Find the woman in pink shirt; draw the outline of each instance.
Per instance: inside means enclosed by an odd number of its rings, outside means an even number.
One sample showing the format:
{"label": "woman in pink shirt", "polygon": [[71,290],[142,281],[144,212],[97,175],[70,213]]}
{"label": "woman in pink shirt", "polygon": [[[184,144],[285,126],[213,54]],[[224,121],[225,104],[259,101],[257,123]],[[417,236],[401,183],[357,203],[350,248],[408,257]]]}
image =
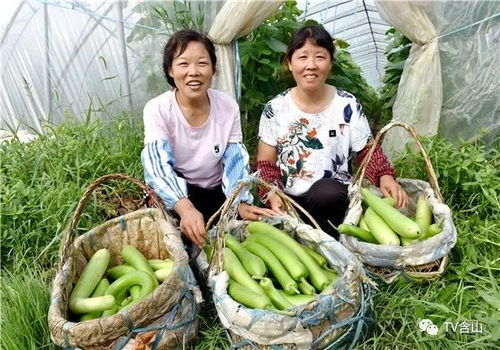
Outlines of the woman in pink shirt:
{"label": "woman in pink shirt", "polygon": [[[149,101],[144,108],[145,145],[141,158],[145,173],[145,180],[163,200],[169,210],[173,210],[179,216],[181,231],[196,245],[201,246],[205,244],[205,224],[208,219],[219,208],[241,179],[249,174],[248,153],[242,142],[239,107],[233,99],[223,93],[209,88],[216,70],[216,59],[214,45],[206,35],[193,30],[183,30],[174,34],[168,41],[164,50],[163,67],[168,83],[174,88]],[[270,216],[274,214],[273,210],[252,206],[253,198],[248,190],[240,194],[238,212],[242,219],[256,220],[261,216]]]}

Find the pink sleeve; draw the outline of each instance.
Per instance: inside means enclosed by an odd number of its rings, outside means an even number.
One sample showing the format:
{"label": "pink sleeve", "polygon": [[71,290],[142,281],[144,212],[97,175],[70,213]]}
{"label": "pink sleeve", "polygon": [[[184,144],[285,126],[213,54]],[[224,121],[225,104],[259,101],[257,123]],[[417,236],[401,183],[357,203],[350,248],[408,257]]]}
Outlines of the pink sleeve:
{"label": "pink sleeve", "polygon": [[240,111],[238,105],[234,102],[235,108],[235,109],[232,114],[233,114],[233,121],[230,134],[228,142],[231,143],[235,143],[242,142],[242,134],[240,116]]}
{"label": "pink sleeve", "polygon": [[163,120],[159,105],[150,101],[146,105],[143,110],[144,132],[144,142],[145,144],[150,142],[168,139],[168,134],[165,125],[166,120]]}

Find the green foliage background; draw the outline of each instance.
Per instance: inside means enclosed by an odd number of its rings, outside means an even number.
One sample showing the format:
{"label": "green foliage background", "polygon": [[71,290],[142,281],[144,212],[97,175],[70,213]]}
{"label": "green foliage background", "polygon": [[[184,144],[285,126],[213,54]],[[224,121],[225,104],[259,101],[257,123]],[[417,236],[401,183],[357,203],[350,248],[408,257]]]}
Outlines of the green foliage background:
{"label": "green foliage background", "polygon": [[[238,40],[242,72],[242,95],[240,103],[243,119],[245,143],[251,155],[255,154],[259,119],[265,103],[281,92],[295,85],[292,76],[283,64],[283,59],[287,46],[294,32],[304,25],[318,23],[311,20],[305,21],[298,19],[302,12],[298,9],[296,1],[286,1],[279,11],[247,36]],[[377,91],[367,83],[361,74],[361,69],[353,60],[348,50],[349,44],[339,39],[334,39],[336,51],[332,70],[327,80],[328,83],[354,94],[360,101],[366,114],[372,125],[376,124],[380,113],[379,97]]]}
{"label": "green foliage background", "polygon": [[[77,123],[70,115],[62,125],[47,128],[45,133],[29,144],[23,144],[16,140],[3,144],[0,150],[0,206],[1,258],[0,309],[0,348],[9,350],[26,349],[57,349],[50,341],[46,320],[50,297],[50,285],[57,259],[57,252],[61,237],[86,187],[99,176],[117,171],[142,179],[140,156],[142,145],[142,125],[140,116],[117,116],[111,123],[91,122],[90,111],[86,123]],[[459,239],[451,254],[451,264],[441,278],[429,284],[417,285],[402,281],[388,286],[381,284],[374,300],[377,322],[369,338],[355,349],[500,349],[500,293],[499,282],[500,260],[498,256],[500,237],[500,172],[499,141],[487,147],[480,139],[456,145],[438,137],[424,139],[424,144],[433,164],[445,199],[452,209]],[[243,74],[241,109],[244,115],[245,141],[252,155],[255,149],[258,121],[265,102],[294,83],[283,69],[281,62],[286,46],[294,30],[303,24],[298,20],[299,12],[294,1],[287,1],[281,11],[239,42]],[[380,96],[362,79],[359,67],[351,61],[348,43],[334,40],[338,50],[329,83],[353,93],[360,99],[372,125],[379,125],[388,121],[404,63],[409,51],[408,39],[390,29],[391,43],[387,49],[388,61]],[[206,302],[201,313],[200,338],[193,349],[229,349],[229,343],[211,305]],[[433,338],[418,330],[418,321],[427,317],[439,326],[447,321],[458,322],[476,320],[485,325],[482,335],[447,334],[442,330]],[[106,219],[109,209],[102,197],[94,196],[82,216],[78,232],[82,233]],[[395,164],[401,177],[426,179],[421,155],[407,150]],[[170,23],[190,26],[203,24],[200,18],[193,19],[184,7],[178,17],[170,18],[160,9],[147,15],[171,30]],[[135,187],[114,183],[102,189],[105,200],[114,194],[130,193],[141,197]],[[152,96],[165,89],[165,82],[151,69],[150,90]],[[149,34],[138,29],[129,40],[147,40]]]}
{"label": "green foliage background", "polygon": [[378,123],[381,125],[387,124],[392,118],[392,108],[394,104],[398,87],[406,60],[408,58],[411,46],[411,41],[394,28],[390,28],[386,33],[387,39],[390,41],[385,50],[385,54],[388,62],[384,69],[384,74],[382,80],[383,85],[380,90],[380,111]]}

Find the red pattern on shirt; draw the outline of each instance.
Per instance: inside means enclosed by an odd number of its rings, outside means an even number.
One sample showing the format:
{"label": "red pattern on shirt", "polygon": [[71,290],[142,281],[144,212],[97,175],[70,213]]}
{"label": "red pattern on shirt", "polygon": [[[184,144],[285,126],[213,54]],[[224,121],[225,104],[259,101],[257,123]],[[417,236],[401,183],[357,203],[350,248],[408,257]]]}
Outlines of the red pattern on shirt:
{"label": "red pattern on shirt", "polygon": [[[365,177],[376,186],[380,187],[380,177],[384,175],[389,175],[395,178],[395,172],[387,158],[384,154],[380,146],[377,145],[375,150],[365,172]],[[274,185],[283,190],[283,185],[281,181],[282,177],[280,168],[274,163],[267,161],[258,161],[256,164],[256,169],[260,171],[260,176],[262,179],[270,184]],[[367,145],[357,154],[356,163],[360,165],[370,149],[371,145]],[[269,191],[260,185],[257,190],[261,201]]]}
{"label": "red pattern on shirt", "polygon": [[[260,171],[259,175],[261,179],[272,185],[274,185],[283,190],[283,185],[281,181],[282,177],[280,168],[276,164],[269,161],[258,161],[256,164],[256,168]],[[265,197],[268,192],[269,191],[265,188],[259,185],[258,189],[258,193],[261,200]]]}
{"label": "red pattern on shirt", "polygon": [[[380,180],[381,176],[386,175],[390,175],[395,179],[395,172],[387,158],[384,154],[380,146],[377,145],[368,165],[365,172],[365,177],[376,186],[379,187],[380,185]],[[356,163],[360,165],[371,147],[371,144],[368,144],[359,152],[356,159]]]}

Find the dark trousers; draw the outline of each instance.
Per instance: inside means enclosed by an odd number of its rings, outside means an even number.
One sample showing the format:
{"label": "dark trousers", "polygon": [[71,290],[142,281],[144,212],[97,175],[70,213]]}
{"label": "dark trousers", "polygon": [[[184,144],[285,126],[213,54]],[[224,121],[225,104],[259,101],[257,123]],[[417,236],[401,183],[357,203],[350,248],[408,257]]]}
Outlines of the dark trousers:
{"label": "dark trousers", "polygon": [[[205,225],[208,221],[222,205],[225,202],[226,198],[221,185],[211,188],[204,188],[191,184],[187,183],[188,199],[192,202],[196,209],[202,213],[204,219]],[[189,263],[196,279],[200,284],[205,300],[209,300],[210,297],[207,293],[207,289],[206,276],[201,274],[196,263]],[[190,259],[190,262],[198,256],[200,249],[194,244],[183,234],[182,237],[187,253]],[[173,214],[176,218],[180,217],[173,210]],[[217,220],[215,220],[212,225],[217,224]]]}
{"label": "dark trousers", "polygon": [[[315,182],[306,193],[300,196],[289,196],[293,199],[307,211],[318,223],[325,232],[337,239],[339,238],[339,233],[329,224],[329,220],[335,227],[342,223],[348,205],[347,186],[334,179],[323,178]],[[305,222],[310,224],[310,222],[302,213],[301,215]]]}
{"label": "dark trousers", "polygon": [[[221,185],[211,188],[204,188],[188,183],[187,185],[188,198],[193,204],[198,211],[203,215],[206,224],[209,219],[222,205],[225,202],[226,198]],[[178,218],[177,213],[173,212],[174,216]]]}
{"label": "dark trousers", "polygon": [[188,183],[187,186],[188,193],[188,197],[193,204],[197,210],[201,212],[204,218],[205,224],[209,219],[222,205],[225,202],[226,198],[221,185],[217,186],[213,188],[204,188],[194,185]]}
{"label": "dark trousers", "polygon": [[[226,199],[226,198],[221,185],[211,188],[204,188],[188,183],[187,185],[188,198],[194,206],[203,216],[205,225],[212,216],[222,205]],[[191,257],[197,255],[198,252],[193,243],[183,234],[182,238],[189,256]],[[181,219],[176,212],[172,209],[171,214],[177,219]],[[217,220],[215,220],[213,224],[217,224]]]}

